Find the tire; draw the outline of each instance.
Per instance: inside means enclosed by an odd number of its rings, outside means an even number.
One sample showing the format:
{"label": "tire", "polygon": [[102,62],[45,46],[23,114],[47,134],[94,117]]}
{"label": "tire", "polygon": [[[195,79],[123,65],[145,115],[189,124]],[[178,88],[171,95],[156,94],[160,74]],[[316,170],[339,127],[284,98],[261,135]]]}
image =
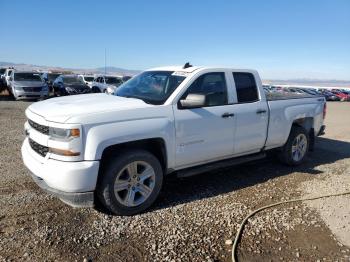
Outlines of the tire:
{"label": "tire", "polygon": [[[159,160],[152,154],[144,150],[129,150],[121,152],[118,156],[109,158],[106,164],[102,167],[102,171],[99,175],[99,179],[97,187],[97,196],[102,205],[114,214],[124,216],[128,216],[143,212],[145,210],[151,206],[159,195],[163,181],[163,172]],[[150,178],[145,179],[148,175]],[[115,184],[119,184],[119,188]]]}
{"label": "tire", "polygon": [[53,87],[53,93],[54,97],[57,97],[61,96],[60,91],[61,90],[57,87]]}
{"label": "tire", "polygon": [[12,100],[16,101],[17,100],[13,92],[12,93],[12,88],[10,88],[12,87],[8,88],[9,95]]}
{"label": "tire", "polygon": [[101,90],[97,87],[92,87],[92,93],[101,93]]}
{"label": "tire", "polygon": [[285,145],[281,149],[278,156],[281,162],[287,165],[292,166],[297,166],[303,163],[307,154],[309,149],[310,141],[309,136],[307,132],[303,127],[297,126],[292,126],[291,132]]}

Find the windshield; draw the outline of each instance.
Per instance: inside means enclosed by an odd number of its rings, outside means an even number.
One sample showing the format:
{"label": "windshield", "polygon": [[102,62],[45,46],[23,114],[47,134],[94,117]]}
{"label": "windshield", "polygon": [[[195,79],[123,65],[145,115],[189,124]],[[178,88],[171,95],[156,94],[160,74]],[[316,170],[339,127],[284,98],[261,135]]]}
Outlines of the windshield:
{"label": "windshield", "polygon": [[48,74],[47,77],[49,81],[53,81],[61,74]]}
{"label": "windshield", "polygon": [[14,76],[14,80],[17,81],[42,81],[42,80],[39,74],[35,73],[15,73]]}
{"label": "windshield", "polygon": [[84,80],[88,82],[92,82],[94,78],[95,77],[90,77],[84,76]]}
{"label": "windshield", "polygon": [[63,77],[63,82],[66,84],[85,84],[82,79],[76,76],[71,76],[69,77],[65,76],[67,77]]}
{"label": "windshield", "polygon": [[114,85],[122,83],[121,82],[121,80],[119,78],[115,77],[105,77],[105,80],[106,84]]}
{"label": "windshield", "polygon": [[174,75],[172,71],[146,71],[134,77],[120,86],[116,91],[115,95],[124,97],[128,97],[137,98],[142,100],[147,103],[160,105],[164,103],[167,99],[173,92],[183,81],[186,78],[183,76]]}
{"label": "windshield", "polygon": [[122,78],[123,82],[125,82],[132,78],[131,76],[125,76]]}
{"label": "windshield", "polygon": [[0,69],[0,74],[3,74],[6,70],[7,69]]}

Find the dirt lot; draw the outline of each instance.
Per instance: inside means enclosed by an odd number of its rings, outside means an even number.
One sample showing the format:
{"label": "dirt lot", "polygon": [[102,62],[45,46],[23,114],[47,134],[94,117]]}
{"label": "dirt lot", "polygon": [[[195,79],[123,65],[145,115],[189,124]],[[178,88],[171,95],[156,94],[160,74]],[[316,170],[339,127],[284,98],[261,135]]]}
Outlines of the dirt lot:
{"label": "dirt lot", "polygon": [[[74,209],[44,193],[33,183],[21,161],[20,148],[23,138],[24,110],[31,102],[13,102],[0,95],[0,261],[54,261],[87,261],[230,261],[231,246],[225,244],[225,241],[233,238],[242,219],[251,211],[263,205],[297,197],[345,191],[350,191],[350,103],[328,103],[327,126],[327,135],[318,139],[315,151],[309,155],[308,160],[303,166],[296,168],[283,166],[273,158],[241,166],[204,174],[180,180],[168,179],[159,199],[153,209],[146,213],[132,217],[116,217],[104,212],[91,209]],[[346,244],[350,235],[350,197],[338,197],[311,203],[289,204],[261,212],[251,219],[245,228],[239,250],[239,261],[350,261],[350,249]]]}

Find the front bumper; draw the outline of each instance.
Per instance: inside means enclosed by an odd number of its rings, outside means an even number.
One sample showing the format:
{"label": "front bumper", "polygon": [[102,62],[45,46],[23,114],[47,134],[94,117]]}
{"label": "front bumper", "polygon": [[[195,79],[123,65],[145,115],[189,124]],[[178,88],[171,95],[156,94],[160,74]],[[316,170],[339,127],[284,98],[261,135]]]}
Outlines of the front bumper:
{"label": "front bumper", "polygon": [[76,207],[84,207],[93,206],[94,192],[96,185],[99,167],[99,161],[88,161],[68,162],[51,159],[47,157],[43,158],[31,149],[27,137],[22,146],[21,152],[24,164],[30,171],[35,182],[43,189],[47,192],[56,196],[69,205]]}
{"label": "front bumper", "polygon": [[15,98],[19,100],[22,99],[30,99],[47,98],[49,95],[49,91],[33,92],[29,92],[22,90],[14,90],[14,94]]}
{"label": "front bumper", "polygon": [[42,189],[49,194],[59,198],[61,201],[73,207],[93,207],[94,205],[94,193],[93,191],[89,192],[75,193],[62,191],[49,187],[44,180],[39,177],[36,176],[32,173],[30,173],[35,183]]}

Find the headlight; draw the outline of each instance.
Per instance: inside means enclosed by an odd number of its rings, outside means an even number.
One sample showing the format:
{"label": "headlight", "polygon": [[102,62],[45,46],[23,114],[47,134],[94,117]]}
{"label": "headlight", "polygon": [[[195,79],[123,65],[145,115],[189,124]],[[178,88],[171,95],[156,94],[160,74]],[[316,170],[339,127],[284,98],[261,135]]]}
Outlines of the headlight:
{"label": "headlight", "polygon": [[114,93],[114,92],[116,88],[111,87],[107,87],[107,92],[110,94]]}
{"label": "headlight", "polygon": [[55,139],[55,138],[61,140],[68,140],[72,138],[76,138],[80,137],[80,131],[78,128],[70,129],[66,129],[50,127],[49,130],[49,136]]}
{"label": "headlight", "polygon": [[81,149],[80,132],[80,128],[65,129],[63,128],[49,127],[49,138],[50,136],[48,147],[50,152],[56,155],[56,158],[61,156],[66,157],[80,156]]}
{"label": "headlight", "polygon": [[22,90],[24,89],[20,86],[16,86],[15,84],[14,88],[17,90]]}

